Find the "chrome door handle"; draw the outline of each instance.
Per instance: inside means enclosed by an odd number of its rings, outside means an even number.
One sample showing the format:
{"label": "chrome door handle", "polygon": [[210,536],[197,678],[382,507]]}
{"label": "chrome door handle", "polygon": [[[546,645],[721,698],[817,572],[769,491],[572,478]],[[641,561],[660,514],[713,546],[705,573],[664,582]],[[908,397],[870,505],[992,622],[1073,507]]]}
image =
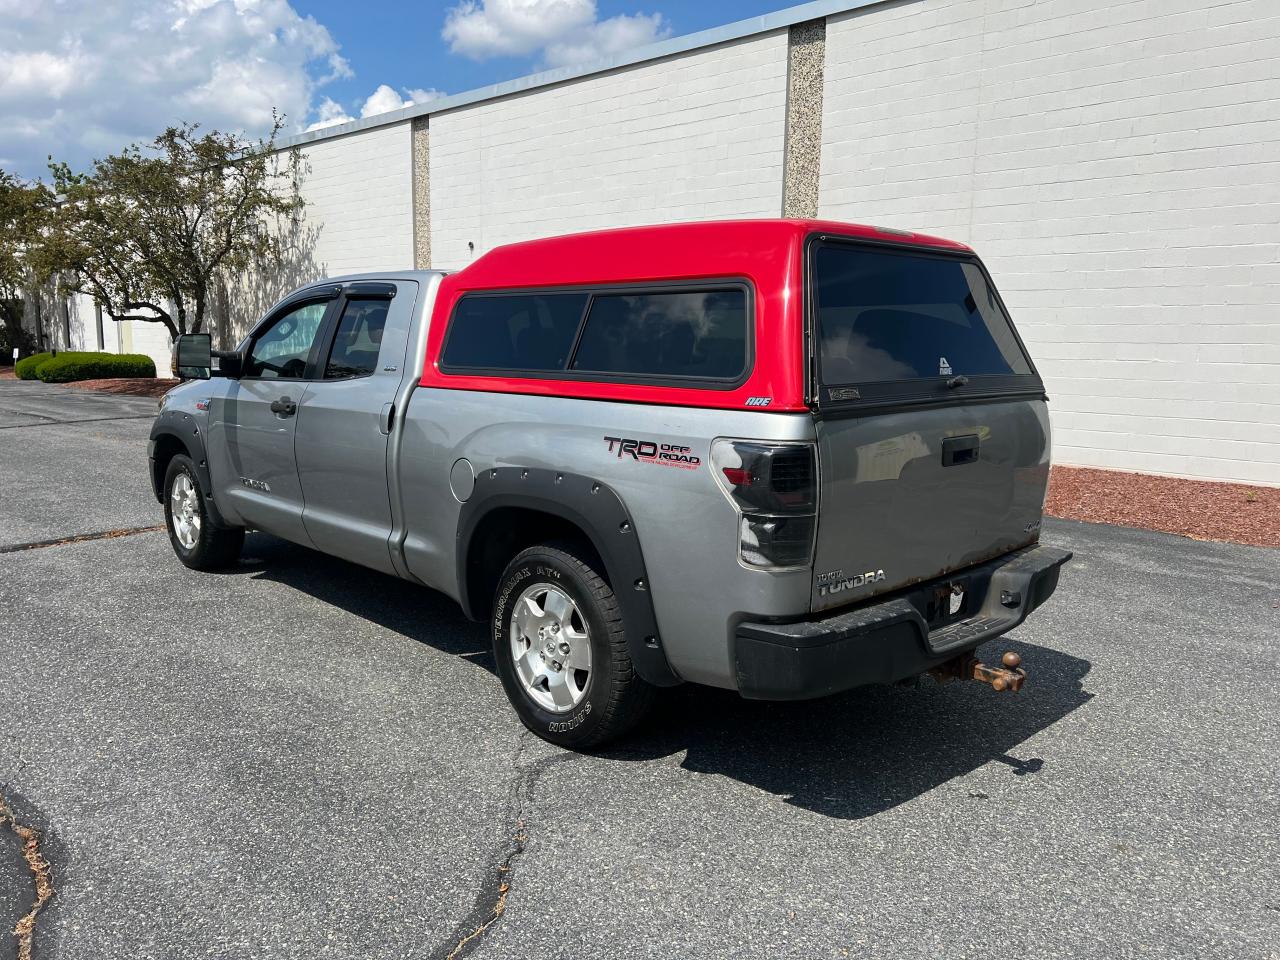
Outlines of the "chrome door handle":
{"label": "chrome door handle", "polygon": [[296,412],[296,403],[292,401],[289,397],[286,396],[274,401],[270,404],[271,411],[276,414],[285,417],[293,416]]}

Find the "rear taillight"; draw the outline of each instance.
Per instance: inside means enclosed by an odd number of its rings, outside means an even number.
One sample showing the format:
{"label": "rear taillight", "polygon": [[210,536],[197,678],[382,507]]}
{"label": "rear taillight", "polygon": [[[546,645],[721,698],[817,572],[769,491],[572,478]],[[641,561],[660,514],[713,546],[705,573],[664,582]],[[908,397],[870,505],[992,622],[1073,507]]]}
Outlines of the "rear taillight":
{"label": "rear taillight", "polygon": [[780,443],[719,439],[712,444],[711,459],[716,479],[740,514],[739,555],[744,564],[759,568],[781,568],[803,566],[810,562],[816,528],[817,488],[817,465],[814,445],[809,443]]}

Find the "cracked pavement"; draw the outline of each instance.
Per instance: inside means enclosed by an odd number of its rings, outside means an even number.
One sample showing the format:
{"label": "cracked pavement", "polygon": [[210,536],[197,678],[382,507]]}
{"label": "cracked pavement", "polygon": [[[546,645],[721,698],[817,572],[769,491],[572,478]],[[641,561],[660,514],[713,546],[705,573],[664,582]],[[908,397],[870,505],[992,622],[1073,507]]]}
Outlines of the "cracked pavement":
{"label": "cracked pavement", "polygon": [[22,841],[4,825],[0,823],[0,929],[5,935],[4,942],[0,942],[0,958],[8,959],[16,956],[17,941],[8,935],[29,911],[36,900],[35,880],[22,855]]}
{"label": "cracked pavement", "polygon": [[[989,655],[1007,647],[1021,653],[1031,676],[1022,694],[1000,696],[976,684],[864,690],[813,704],[758,704],[700,687],[675,690],[641,733],[599,756],[571,756],[522,733],[493,674],[485,633],[441,596],[255,533],[236,572],[201,576],[178,565],[162,531],[0,553],[0,787],[45,834],[56,894],[38,919],[35,958],[446,957],[481,926],[456,955],[475,958],[710,957],[1031,957],[1226,956],[1275,960],[1280,934],[1280,791],[1274,766],[1280,744],[1280,551],[1204,543],[1144,531],[1049,521],[1043,536],[1076,551],[1055,599]],[[160,523],[144,469],[152,402],[0,380],[0,548]],[[0,840],[0,905],[5,923],[18,902],[10,839]]]}
{"label": "cracked pavement", "polygon": [[[5,851],[7,864],[0,876],[0,883],[6,884],[2,920],[14,938],[10,945],[18,960],[32,960],[33,939],[40,913],[54,894],[51,879],[51,870],[43,831],[21,812],[24,805],[4,794],[9,792],[0,788],[0,830],[6,837]],[[12,862],[15,855],[17,860],[16,876]]]}

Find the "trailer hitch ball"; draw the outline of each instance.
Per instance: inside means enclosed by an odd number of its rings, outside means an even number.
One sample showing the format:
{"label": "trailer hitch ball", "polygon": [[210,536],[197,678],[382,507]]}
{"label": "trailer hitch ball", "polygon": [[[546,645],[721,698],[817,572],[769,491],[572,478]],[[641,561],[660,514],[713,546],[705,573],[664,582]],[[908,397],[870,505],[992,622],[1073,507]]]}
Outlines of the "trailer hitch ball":
{"label": "trailer hitch ball", "polygon": [[976,661],[973,662],[971,675],[973,679],[988,683],[997,692],[1020,690],[1027,674],[1021,668],[1021,658],[1017,653],[1010,651],[1003,654],[1000,667],[992,666]]}
{"label": "trailer hitch ball", "polygon": [[996,692],[1015,691],[1020,690],[1026,678],[1026,672],[1021,667],[1021,658],[1016,652],[1005,652],[1001,659],[1002,666],[994,666],[983,663],[970,654],[963,654],[929,671],[938,681],[943,682],[958,679],[970,679],[989,684]]}

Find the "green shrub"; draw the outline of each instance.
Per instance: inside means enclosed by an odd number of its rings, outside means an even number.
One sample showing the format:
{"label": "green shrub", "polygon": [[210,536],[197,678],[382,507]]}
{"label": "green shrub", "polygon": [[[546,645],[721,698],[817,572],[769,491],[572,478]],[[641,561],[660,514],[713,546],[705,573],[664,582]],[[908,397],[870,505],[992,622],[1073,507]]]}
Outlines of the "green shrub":
{"label": "green shrub", "polygon": [[94,379],[121,378],[150,378],[156,375],[155,364],[149,356],[135,354],[115,354],[91,352],[60,352],[57,356],[45,360],[36,366],[35,375],[41,380],[48,383],[58,383]]}
{"label": "green shrub", "polygon": [[51,358],[53,354],[45,352],[32,355],[18,360],[15,366],[15,375],[21,380],[32,380],[37,379],[36,369],[43,363]]}

